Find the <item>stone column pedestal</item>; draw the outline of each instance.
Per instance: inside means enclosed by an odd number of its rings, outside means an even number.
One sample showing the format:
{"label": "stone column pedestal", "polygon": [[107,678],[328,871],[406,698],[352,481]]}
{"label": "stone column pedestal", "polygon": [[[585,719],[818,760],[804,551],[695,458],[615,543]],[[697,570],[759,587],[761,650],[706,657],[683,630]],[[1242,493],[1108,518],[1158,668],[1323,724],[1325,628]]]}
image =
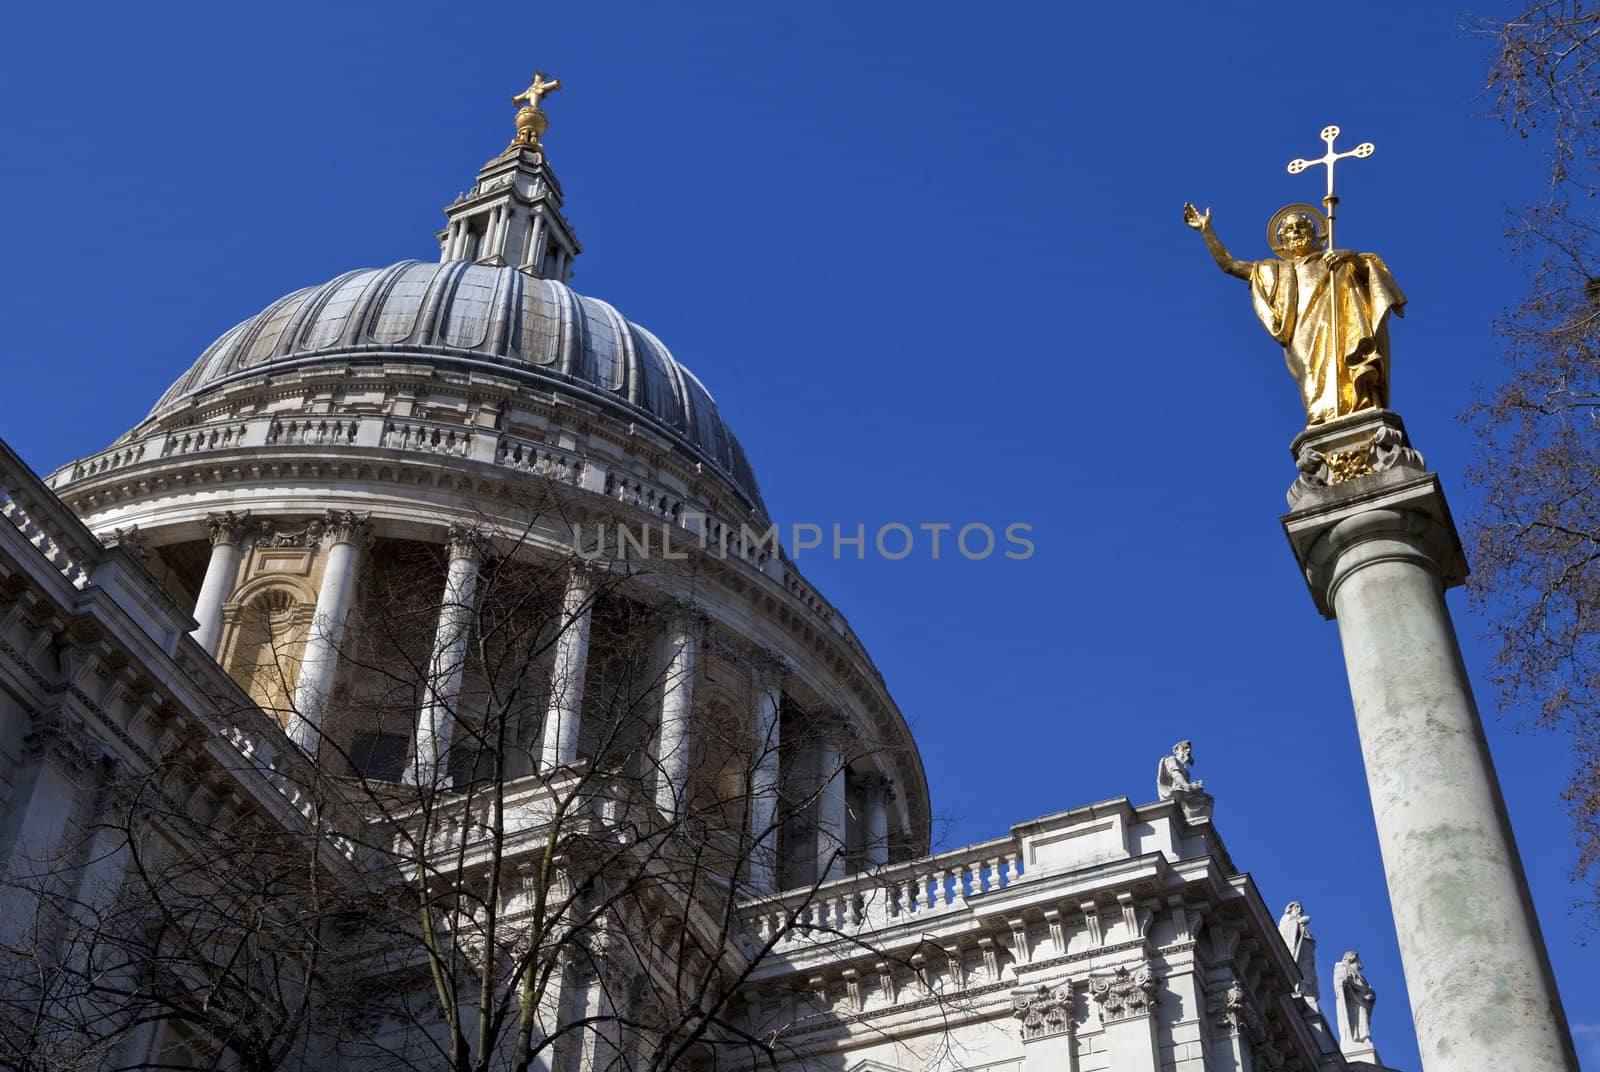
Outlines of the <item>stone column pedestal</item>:
{"label": "stone column pedestal", "polygon": [[1423,1065],[1426,1072],[1499,1067],[1577,1071],[1577,1060],[1443,592],[1466,577],[1466,562],[1438,480],[1408,443],[1398,415],[1376,410],[1307,430],[1293,446],[1302,475],[1290,492],[1292,511],[1282,521],[1319,611],[1339,624],[1364,762]]}

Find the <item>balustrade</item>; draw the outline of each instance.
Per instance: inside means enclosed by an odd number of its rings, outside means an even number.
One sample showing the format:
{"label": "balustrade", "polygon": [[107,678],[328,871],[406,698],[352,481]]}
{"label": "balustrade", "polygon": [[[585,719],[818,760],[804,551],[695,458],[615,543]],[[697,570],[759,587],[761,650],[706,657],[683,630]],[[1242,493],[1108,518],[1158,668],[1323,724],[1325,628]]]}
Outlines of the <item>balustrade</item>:
{"label": "balustrade", "polygon": [[498,442],[495,457],[497,464],[520,471],[530,473],[568,484],[578,483],[582,460],[578,455],[563,451],[559,451],[546,445],[503,435]]}
{"label": "balustrade", "polygon": [[383,446],[394,449],[412,450],[466,458],[470,451],[474,431],[464,426],[450,425],[431,422],[388,419],[385,423]]}
{"label": "balustrade", "polygon": [[[160,454],[163,458],[197,452],[224,449],[242,444],[246,433],[246,425],[242,422],[230,422],[225,424],[193,427],[166,435]],[[139,453],[142,458],[144,443],[139,443]]]}
{"label": "balustrade", "polygon": [[855,936],[864,931],[886,928],[963,908],[967,898],[1009,887],[1023,877],[1021,855],[1015,842],[1008,838],[853,876],[816,887],[749,903],[743,911],[746,929],[759,943],[799,941],[826,941],[835,936]]}
{"label": "balustrade", "polygon": [[311,446],[334,445],[348,445],[354,442],[359,422],[349,418],[315,417],[274,420],[267,438],[268,444],[277,446],[300,445]]}

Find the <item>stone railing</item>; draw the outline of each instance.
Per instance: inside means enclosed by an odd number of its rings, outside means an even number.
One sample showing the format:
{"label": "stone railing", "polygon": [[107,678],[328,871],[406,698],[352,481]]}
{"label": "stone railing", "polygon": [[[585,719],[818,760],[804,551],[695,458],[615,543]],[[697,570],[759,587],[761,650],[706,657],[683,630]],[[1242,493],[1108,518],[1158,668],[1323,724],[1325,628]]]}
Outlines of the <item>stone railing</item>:
{"label": "stone railing", "polygon": [[301,418],[274,419],[267,435],[267,444],[278,446],[303,446],[345,445],[354,444],[359,423],[353,418],[321,417],[299,417]]}
{"label": "stone railing", "polygon": [[385,418],[381,444],[384,448],[415,451],[465,458],[471,453],[473,440],[478,430],[468,426],[412,419]]}
{"label": "stone railing", "polygon": [[28,489],[36,487],[31,471],[4,442],[0,440],[0,515],[12,524],[78,589],[88,586],[91,571],[103,552],[102,547],[75,516],[51,495],[37,495]]}
{"label": "stone railing", "polygon": [[[163,458],[204,451],[225,449],[243,445],[248,426],[242,421],[198,426],[176,431],[166,436],[159,455]],[[142,453],[143,443],[140,447]]]}
{"label": "stone railing", "polygon": [[[643,509],[669,521],[675,521],[682,517],[685,504],[681,498],[649,482],[631,474],[623,474],[608,472],[605,481],[605,494],[625,504]],[[695,532],[697,539],[702,534]]]}
{"label": "stone railing", "polygon": [[97,475],[138,463],[144,458],[146,446],[145,440],[135,443],[110,449],[92,457],[78,461],[74,465],[70,476],[74,480]]}
{"label": "stone railing", "polygon": [[915,923],[964,907],[967,898],[1008,887],[1023,879],[1021,849],[1014,838],[1007,837],[912,861],[747,903],[740,911],[748,935],[758,943],[824,942]]}
{"label": "stone railing", "polygon": [[495,463],[511,469],[544,477],[561,483],[578,484],[583,466],[583,457],[575,452],[563,450],[543,444],[503,434],[498,436],[495,452]]}

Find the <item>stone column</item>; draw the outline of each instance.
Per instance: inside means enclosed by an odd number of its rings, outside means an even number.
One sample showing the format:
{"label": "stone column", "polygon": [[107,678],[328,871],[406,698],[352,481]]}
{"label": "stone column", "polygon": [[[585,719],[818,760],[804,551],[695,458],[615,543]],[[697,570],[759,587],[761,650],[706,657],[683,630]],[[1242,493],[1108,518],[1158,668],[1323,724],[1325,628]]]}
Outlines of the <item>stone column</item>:
{"label": "stone column", "polygon": [[1154,1018],[1158,986],[1152,968],[1146,963],[1137,963],[1094,974],[1090,979],[1090,993],[1098,1008],[1105,1037],[1107,1067],[1118,1072],[1158,1072],[1161,1067],[1159,1045]]}
{"label": "stone column", "polygon": [[321,545],[326,555],[316,606],[302,656],[300,670],[295,689],[292,714],[287,729],[290,739],[303,750],[315,756],[329,696],[333,687],[345,623],[353,597],[361,542],[367,530],[368,515],[345,511],[328,511],[322,522]]}
{"label": "stone column", "polygon": [[35,940],[29,929],[41,925],[40,908],[46,891],[54,888],[63,875],[75,817],[81,824],[80,803],[95,792],[108,764],[102,747],[80,722],[53,714],[35,713],[30,731],[22,740],[18,768],[13,771],[9,806],[0,818],[0,867],[7,873],[7,882],[0,889],[0,943],[13,948]]}
{"label": "stone column", "polygon": [[453,523],[448,527],[448,567],[417,727],[414,759],[406,780],[413,784],[434,785],[447,773],[442,764],[454,727],[473,614],[480,557],[480,535],[470,526]]}
{"label": "stone column", "polygon": [[845,842],[846,830],[846,775],[843,751],[839,741],[843,726],[832,726],[824,719],[821,730],[824,736],[817,746],[817,774],[819,785],[816,806],[816,873],[819,880],[827,880],[844,876],[846,872]]}
{"label": "stone column", "polygon": [[249,517],[249,511],[238,513],[230,511],[206,516],[212,550],[194,611],[197,626],[189,635],[213,657],[217,656],[223,623],[223,608],[232,595],[243,550],[243,544]]}
{"label": "stone column", "polygon": [[1077,1066],[1073,1054],[1073,992],[1071,981],[1062,981],[1053,986],[1043,984],[1013,989],[1011,994],[1014,1017],[1019,1021],[1024,1057],[1024,1068],[1029,1072],[1075,1072]]}
{"label": "stone column", "polygon": [[666,657],[656,751],[657,768],[656,805],[664,815],[675,818],[680,815],[685,802],[691,745],[691,721],[694,685],[698,659],[698,640],[696,624],[689,615],[676,617],[669,625],[666,640]]}
{"label": "stone column", "polygon": [[[1301,436],[1294,445],[1302,475],[1290,497],[1297,509],[1283,520],[1320,610],[1338,621],[1379,840],[1424,1070],[1511,1068],[1578,1070],[1577,1060],[1443,592],[1465,577],[1466,563],[1438,481],[1406,443],[1397,415],[1381,412],[1333,422]],[[1364,475],[1333,476],[1335,453],[1355,456]]]}
{"label": "stone column", "polygon": [[866,792],[864,834],[864,864],[869,867],[881,867],[889,864],[889,849],[890,805],[894,798],[893,781],[886,776],[879,774],[874,777]]}
{"label": "stone column", "polygon": [[775,893],[779,884],[777,818],[781,784],[780,756],[781,675],[778,669],[772,668],[759,675],[755,684],[755,694],[752,789],[749,809],[751,842],[749,882],[756,893]]}
{"label": "stone column", "polygon": [[545,719],[540,768],[546,774],[573,763],[576,759],[596,578],[590,567],[580,563],[573,563],[562,599],[560,633],[556,641],[550,703]]}

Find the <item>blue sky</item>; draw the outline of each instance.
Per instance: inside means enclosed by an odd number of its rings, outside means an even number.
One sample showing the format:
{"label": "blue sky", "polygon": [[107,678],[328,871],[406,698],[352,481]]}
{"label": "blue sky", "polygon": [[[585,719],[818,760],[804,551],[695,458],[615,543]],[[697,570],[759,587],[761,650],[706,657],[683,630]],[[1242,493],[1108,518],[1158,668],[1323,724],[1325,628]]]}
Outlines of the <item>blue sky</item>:
{"label": "blue sky", "polygon": [[[1505,209],[1539,192],[1540,152],[1481,115],[1484,43],[1464,35],[1451,5],[1145,5],[1134,16],[1103,6],[771,5],[25,5],[8,13],[10,53],[0,75],[0,199],[11,208],[0,286],[5,296],[6,439],[41,471],[101,448],[135,421],[213,337],[283,293],[357,267],[436,257],[440,210],[509,139],[514,94],[537,65],[562,77],[546,141],[585,251],[573,282],[656,332],[710,387],[751,456],[773,515],[786,524],[1028,523],[1038,551],[1028,561],[801,557],[801,566],[858,629],[919,736],[947,846],[997,836],[1015,821],[1112,796],[1151,799],[1156,761],[1176,738],[1192,738],[1226,844],[1273,906],[1304,900],[1322,947],[1324,980],[1342,949],[1359,948],[1380,995],[1373,1032],[1388,1064],[1418,1069],[1335,625],[1315,612],[1278,524],[1302,413],[1279,352],[1255,322],[1244,285],[1217,272],[1180,215],[1185,199],[1213,207],[1217,230],[1240,257],[1265,257],[1264,222],[1279,205],[1320,196],[1320,178],[1285,174],[1287,159],[1321,154],[1318,130],[1331,121],[1378,153],[1340,167],[1340,244],[1382,253],[1411,303],[1392,331],[1394,404],[1448,489],[1457,518],[1471,517],[1472,434],[1458,419],[1477,383],[1499,375],[1489,323],[1524,280],[1504,251]],[[1600,988],[1573,899],[1564,742],[1495,710],[1480,622],[1450,596],[1584,1066],[1600,1070]]]}

